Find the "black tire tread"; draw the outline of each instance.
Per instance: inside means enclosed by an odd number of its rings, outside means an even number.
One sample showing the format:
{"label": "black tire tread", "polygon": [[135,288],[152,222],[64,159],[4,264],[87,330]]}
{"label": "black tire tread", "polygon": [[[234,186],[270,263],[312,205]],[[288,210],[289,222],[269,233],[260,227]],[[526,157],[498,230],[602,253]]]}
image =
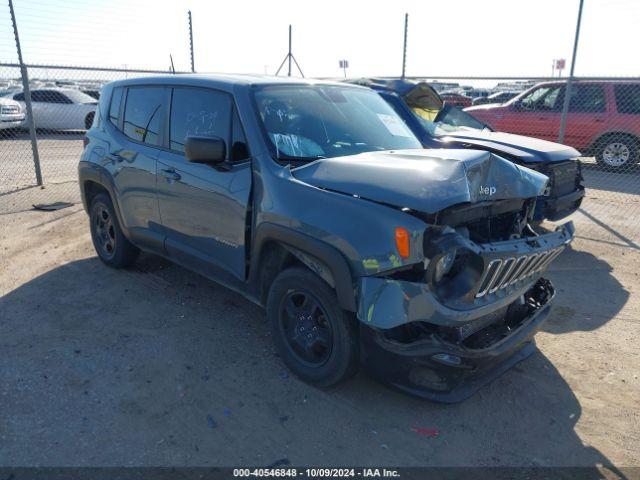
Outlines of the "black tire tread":
{"label": "black tire tread", "polygon": [[114,255],[109,259],[101,254],[101,250],[97,245],[92,224],[90,227],[91,234],[95,249],[100,259],[107,265],[114,268],[126,268],[134,263],[139,253],[139,249],[132,244],[124,235],[118,221],[113,204],[109,195],[105,193],[98,193],[92,199],[89,211],[90,213],[90,222],[93,223],[91,216],[95,205],[100,202],[107,206],[109,212],[113,219],[114,228],[116,237],[116,247]]}
{"label": "black tire tread", "polygon": [[[271,324],[272,335],[274,343],[279,354],[285,363],[294,374],[303,380],[318,387],[328,387],[344,381],[355,374],[359,367],[359,330],[357,320],[353,314],[344,310],[340,307],[334,290],[322,279],[306,268],[296,266],[283,271],[277,276],[270,289],[267,302],[267,317]],[[289,290],[300,286],[314,294],[321,303],[330,317],[334,334],[334,343],[331,356],[325,365],[318,367],[309,367],[300,363],[285,345],[285,341],[280,333],[279,322],[279,308],[281,299]]]}

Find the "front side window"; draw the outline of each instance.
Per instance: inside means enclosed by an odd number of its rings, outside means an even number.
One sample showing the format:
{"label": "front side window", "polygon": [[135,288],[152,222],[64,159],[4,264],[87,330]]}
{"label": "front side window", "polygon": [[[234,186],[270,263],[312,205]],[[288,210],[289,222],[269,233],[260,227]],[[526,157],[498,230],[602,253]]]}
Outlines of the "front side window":
{"label": "front side window", "polygon": [[211,90],[195,88],[174,88],[171,103],[170,126],[170,148],[177,151],[184,152],[184,143],[186,138],[190,136],[219,137],[227,142],[230,136],[231,120],[231,98],[228,94]]}
{"label": "front side window", "polygon": [[38,101],[46,103],[65,104],[72,103],[67,97],[60,92],[51,90],[43,90],[35,92],[37,100],[32,97],[33,101]]}
{"label": "front side window", "polygon": [[551,86],[547,87],[541,87],[524,96],[520,102],[521,108],[525,110],[544,111],[555,111],[560,109],[562,101],[564,88],[563,86]]}
{"label": "front side window", "polygon": [[277,159],[305,161],[320,158],[347,156],[364,152],[400,149],[420,149],[421,144],[393,109],[376,93],[371,90],[344,86],[312,85],[280,85],[257,88],[254,94],[260,120],[264,128],[267,143]]}
{"label": "front side window", "polygon": [[634,114],[636,115],[640,114],[640,84],[616,84],[614,87],[614,91],[616,103],[617,111],[622,114]]}
{"label": "front side window", "polygon": [[131,139],[153,145],[158,145],[159,135],[165,91],[163,87],[130,87],[127,92],[124,116],[123,132]]}

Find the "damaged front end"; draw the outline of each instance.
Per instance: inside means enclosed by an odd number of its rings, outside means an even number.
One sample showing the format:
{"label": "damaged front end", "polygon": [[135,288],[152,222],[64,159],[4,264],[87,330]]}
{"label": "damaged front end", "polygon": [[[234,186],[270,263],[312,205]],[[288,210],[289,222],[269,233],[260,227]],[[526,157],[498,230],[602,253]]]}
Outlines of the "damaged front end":
{"label": "damaged front end", "polygon": [[361,336],[364,362],[374,377],[399,389],[436,401],[455,402],[467,397],[534,351],[533,337],[547,318],[555,292],[552,284],[540,276],[572,239],[574,234],[573,224],[568,223],[547,234],[538,235],[527,225],[535,207],[535,199],[509,199],[451,207],[431,215],[409,212],[422,218],[430,225],[424,235],[424,262],[376,275],[360,277],[358,315],[362,323]]}

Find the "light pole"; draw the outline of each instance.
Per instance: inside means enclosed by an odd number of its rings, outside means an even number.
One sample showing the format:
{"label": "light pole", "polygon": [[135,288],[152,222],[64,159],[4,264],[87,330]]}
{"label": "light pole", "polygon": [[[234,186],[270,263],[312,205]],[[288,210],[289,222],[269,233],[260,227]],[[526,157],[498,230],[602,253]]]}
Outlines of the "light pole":
{"label": "light pole", "polygon": [[558,143],[563,143],[566,126],[566,121],[570,100],[572,83],[573,79],[578,46],[583,6],[584,0],[580,0],[579,4],[579,8],[574,41],[573,51],[569,76],[567,82],[565,89],[565,94],[562,112],[560,128],[558,136]]}

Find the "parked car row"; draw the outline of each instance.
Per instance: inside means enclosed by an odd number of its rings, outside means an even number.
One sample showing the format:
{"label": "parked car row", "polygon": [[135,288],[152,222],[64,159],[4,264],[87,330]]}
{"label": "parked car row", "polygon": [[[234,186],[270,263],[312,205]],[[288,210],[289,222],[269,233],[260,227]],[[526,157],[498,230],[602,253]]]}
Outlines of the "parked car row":
{"label": "parked car row", "polygon": [[[446,402],[460,401],[535,351],[534,336],[546,320],[555,294],[554,286],[542,274],[572,240],[575,230],[570,222],[544,233],[533,230],[537,199],[549,195],[550,177],[525,165],[566,163],[577,166],[574,149],[555,144],[467,129],[457,121],[479,122],[447,104],[428,85],[366,85],[262,76],[168,75],[118,81],[104,87],[97,116],[88,132],[78,168],[79,184],[96,253],[105,264],[118,269],[132,264],[140,250],[158,254],[236,290],[265,309],[279,357],[299,378],[318,386],[329,386],[353,376],[361,365],[387,385],[424,398]],[[448,136],[436,135],[435,130],[454,126]],[[423,148],[432,140],[437,148]]]}
{"label": "parked car row", "polygon": [[571,147],[533,138],[496,132],[466,113],[450,105],[429,85],[423,82],[419,83],[403,80],[393,80],[361,79],[353,82],[373,88],[390,104],[420,141],[425,148],[466,148],[493,152],[520,165],[523,165],[545,174],[550,180],[548,189],[539,197],[533,219],[538,223],[544,219],[559,220],[569,215],[579,208],[585,193],[578,158],[580,153]]}
{"label": "parked car row", "polygon": [[[572,85],[564,136],[564,142],[581,151],[583,155],[594,155],[600,165],[609,169],[625,169],[639,162],[638,154],[640,145],[640,83],[624,81],[574,81]],[[558,138],[565,96],[566,82],[558,81],[537,84],[504,104],[475,106],[465,109],[472,117],[498,131],[506,132],[554,141]]]}
{"label": "parked car row", "polygon": [[[78,90],[70,88],[50,88],[46,89],[30,89],[33,115],[35,127],[39,129],[62,130],[83,130],[88,129],[93,121],[98,100]],[[3,100],[13,101],[19,105],[23,119],[21,123],[11,127],[25,127],[24,121],[26,109],[24,92],[21,90],[8,92]]]}

